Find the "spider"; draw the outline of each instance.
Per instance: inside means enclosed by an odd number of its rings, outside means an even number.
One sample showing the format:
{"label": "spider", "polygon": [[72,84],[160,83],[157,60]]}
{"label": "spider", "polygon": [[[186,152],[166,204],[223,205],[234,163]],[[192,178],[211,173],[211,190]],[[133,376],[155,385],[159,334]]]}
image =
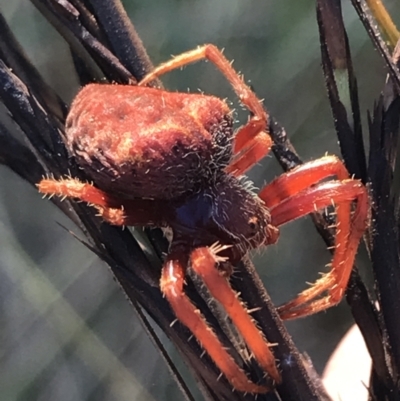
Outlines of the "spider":
{"label": "spider", "polygon": [[[173,236],[161,273],[160,287],[179,321],[191,331],[235,389],[242,392],[261,393],[268,391],[268,387],[253,383],[235,362],[201,314],[185,294],[185,276],[188,265],[201,278],[211,294],[222,306],[242,336],[258,364],[278,384],[281,378],[268,342],[229,283],[229,275],[233,268],[250,250],[277,242],[280,225],[335,204],[336,216],[335,247],[330,271],[292,301],[279,308],[280,316],[285,319],[305,316],[328,308],[341,300],[348,281],[359,242],[367,225],[368,209],[367,191],[361,182],[351,178],[342,162],[334,156],[327,156],[305,164],[280,176],[256,194],[241,176],[270,151],[272,144],[268,131],[268,116],[256,95],[244,82],[221,52],[213,45],[208,44],[194,50],[186,52],[157,67],[137,85],[89,84],[82,89],[73,101],[66,123],[66,147],[94,184],[82,182],[74,178],[60,179],[43,179],[38,185],[41,193],[75,198],[89,203],[96,208],[104,220],[114,225],[168,227],[172,230]],[[201,59],[207,59],[216,65],[232,86],[241,101],[251,113],[247,123],[233,133],[232,113],[225,101],[210,95],[172,92],[146,86],[150,82],[165,73]]]}

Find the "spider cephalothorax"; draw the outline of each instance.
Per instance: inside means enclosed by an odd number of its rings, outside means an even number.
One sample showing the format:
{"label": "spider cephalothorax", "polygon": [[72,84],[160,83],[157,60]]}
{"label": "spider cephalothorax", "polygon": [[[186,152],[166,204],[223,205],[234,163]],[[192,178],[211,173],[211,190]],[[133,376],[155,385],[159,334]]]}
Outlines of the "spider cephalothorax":
{"label": "spider cephalothorax", "polygon": [[230,261],[234,263],[239,261],[249,250],[276,242],[278,234],[278,229],[271,225],[271,217],[269,211],[264,204],[249,188],[249,183],[243,180],[239,180],[231,175],[221,171],[215,179],[209,182],[209,186],[192,195],[171,203],[170,208],[173,212],[173,216],[166,223],[176,233],[180,236],[184,235],[187,241],[191,243],[193,248],[203,246],[209,246],[217,242],[230,245]]}
{"label": "spider cephalothorax", "polygon": [[[78,94],[72,105],[66,124],[66,145],[93,184],[84,183],[72,178],[62,180],[44,179],[38,185],[42,193],[73,197],[91,203],[110,224],[170,227],[173,233],[170,249],[163,266],[160,287],[179,320],[189,328],[233,386],[239,391],[259,393],[267,391],[268,387],[251,382],[223,346],[202,315],[185,294],[185,274],[188,264],[203,281],[210,293],[223,307],[262,369],[279,383],[280,377],[268,342],[227,280],[229,265],[237,263],[249,250],[276,242],[280,225],[331,205],[336,204],[336,239],[331,271],[293,300],[279,309],[282,318],[300,317],[318,312],[339,302],[348,282],[358,244],[367,224],[368,200],[366,189],[358,180],[351,179],[345,167],[336,157],[328,156],[301,166],[277,178],[256,195],[240,177],[269,151],[272,143],[267,131],[267,116],[258,99],[216,47],[205,45],[162,64],[140,82],[139,86],[89,85]],[[231,112],[225,102],[213,96],[174,93],[144,86],[163,73],[206,57],[217,66],[232,85],[240,100],[253,113],[248,122],[233,135]],[[334,175],[337,179],[325,180]]]}

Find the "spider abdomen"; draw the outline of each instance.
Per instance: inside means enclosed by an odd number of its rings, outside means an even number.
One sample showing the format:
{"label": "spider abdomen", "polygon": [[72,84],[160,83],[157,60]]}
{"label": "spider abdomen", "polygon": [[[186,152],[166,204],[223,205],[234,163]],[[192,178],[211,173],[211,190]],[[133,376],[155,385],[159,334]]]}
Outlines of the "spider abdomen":
{"label": "spider abdomen", "polygon": [[215,97],[196,94],[173,93],[154,88],[116,85],[87,85],[78,95],[72,105],[66,124],[67,146],[80,164],[100,189],[114,192],[126,197],[148,197],[162,199],[176,198],[201,186],[226,167],[231,157],[232,121],[229,109],[225,102]]}

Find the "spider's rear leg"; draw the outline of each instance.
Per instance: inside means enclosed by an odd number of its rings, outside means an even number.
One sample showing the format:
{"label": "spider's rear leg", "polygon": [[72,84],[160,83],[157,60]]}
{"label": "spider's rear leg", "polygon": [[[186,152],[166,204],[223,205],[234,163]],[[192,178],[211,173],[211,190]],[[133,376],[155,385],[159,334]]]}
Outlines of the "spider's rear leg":
{"label": "spider's rear leg", "polygon": [[245,84],[242,78],[235,70],[220,50],[215,46],[211,44],[206,44],[195,49],[183,53],[166,62],[159,65],[139,82],[138,86],[144,86],[153,80],[166,73],[189,64],[205,59],[209,60],[217,67],[230,83],[242,103],[250,110],[253,115],[253,121],[261,121],[264,128],[267,123],[267,115],[255,94],[248,85]]}
{"label": "spider's rear leg", "polygon": [[[310,288],[304,291],[292,301],[282,306],[279,310],[281,317],[286,319],[306,316],[323,310],[338,303],[342,298],[348,282],[359,243],[367,225],[368,215],[368,197],[366,187],[358,180],[348,179],[348,173],[343,164],[336,158],[329,155],[319,160],[305,164],[279,177],[260,192],[260,196],[271,210],[272,224],[277,226],[335,204],[336,210],[336,228],[335,245],[331,271],[319,280]],[[332,175],[336,175],[340,179],[321,183],[317,182]],[[352,204],[355,200],[357,203],[354,211],[352,211]],[[327,295],[320,297],[326,291]]]}
{"label": "spider's rear leg", "polygon": [[163,226],[163,213],[166,205],[151,199],[124,199],[109,194],[88,183],[85,183],[73,178],[59,180],[49,179],[42,179],[38,186],[39,192],[51,196],[67,197],[74,198],[89,203],[98,210],[100,216],[109,223],[113,225],[124,226],[122,225],[131,226],[137,225],[146,226]]}
{"label": "spider's rear leg", "polygon": [[[225,170],[227,172],[239,176],[243,174],[265,156],[269,153],[272,145],[272,139],[266,132],[258,131],[255,135],[245,132],[245,134],[250,136],[247,137],[248,141],[244,143],[242,148],[235,152],[233,157],[229,165]],[[239,131],[238,136],[243,130],[247,129],[248,124]]]}
{"label": "spider's rear leg", "polygon": [[[194,306],[186,295],[183,288],[184,284],[186,268],[188,261],[188,256],[185,249],[176,250],[172,251],[168,256],[163,267],[160,285],[162,291],[169,302],[178,320],[190,330],[210,356],[216,365],[236,390],[251,393],[264,393],[270,390],[266,387],[257,385],[249,380],[242,369],[237,365],[232,357],[226,350],[214,332],[208,325],[204,317],[198,309]],[[194,265],[198,265],[197,250],[192,253],[191,259]],[[216,272],[214,258],[206,267],[211,268]],[[220,275],[219,277],[226,282]]]}
{"label": "spider's rear leg", "polygon": [[239,98],[242,104],[248,108],[252,115],[246,124],[237,132],[234,143],[233,150],[236,155],[241,153],[239,162],[239,157],[234,160],[235,165],[229,167],[229,171],[239,175],[256,163],[269,152],[271,145],[271,139],[266,131],[268,124],[268,116],[257,96],[234,69],[231,64],[219,49],[213,45],[207,44],[193,50],[185,52],[158,66],[143,79],[138,86],[143,86],[162,75],[176,69],[191,63],[206,59],[212,62],[221,72],[226,78]]}

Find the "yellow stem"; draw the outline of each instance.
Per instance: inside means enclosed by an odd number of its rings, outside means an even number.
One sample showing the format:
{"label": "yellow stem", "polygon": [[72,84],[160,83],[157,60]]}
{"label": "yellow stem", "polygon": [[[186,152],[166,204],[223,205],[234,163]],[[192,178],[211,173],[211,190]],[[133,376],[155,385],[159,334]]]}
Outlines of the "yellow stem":
{"label": "yellow stem", "polygon": [[389,42],[392,49],[395,47],[400,37],[400,33],[397,29],[387,10],[386,9],[381,0],[365,0],[368,5],[376,20],[379,25],[382,32],[385,36]]}

